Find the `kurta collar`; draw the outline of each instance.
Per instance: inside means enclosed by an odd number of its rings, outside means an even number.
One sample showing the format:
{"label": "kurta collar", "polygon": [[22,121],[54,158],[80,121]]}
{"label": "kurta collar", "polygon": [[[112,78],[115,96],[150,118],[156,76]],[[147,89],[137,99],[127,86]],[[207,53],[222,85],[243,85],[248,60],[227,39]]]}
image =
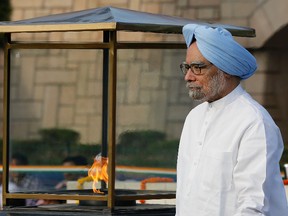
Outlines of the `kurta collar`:
{"label": "kurta collar", "polygon": [[234,90],[224,97],[216,101],[207,104],[211,108],[216,108],[216,109],[224,107],[232,102],[237,98],[244,93],[244,89],[242,87],[240,83]]}

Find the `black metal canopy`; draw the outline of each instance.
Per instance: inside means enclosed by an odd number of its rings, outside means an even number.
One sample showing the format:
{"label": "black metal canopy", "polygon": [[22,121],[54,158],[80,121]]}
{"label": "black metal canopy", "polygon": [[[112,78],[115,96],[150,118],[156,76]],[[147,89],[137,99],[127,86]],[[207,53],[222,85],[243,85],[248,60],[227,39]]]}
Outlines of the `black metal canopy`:
{"label": "black metal canopy", "polygon": [[237,26],[203,22],[196,20],[188,19],[172,16],[162,15],[136,11],[121,8],[109,7],[104,7],[79,11],[47,16],[42,17],[10,22],[0,22],[0,32],[46,32],[62,31],[107,30],[135,31],[146,32],[182,34],[182,27],[186,24],[192,23],[203,24],[215,27],[221,26],[231,32],[234,36],[253,37],[255,36],[255,30],[251,28]]}

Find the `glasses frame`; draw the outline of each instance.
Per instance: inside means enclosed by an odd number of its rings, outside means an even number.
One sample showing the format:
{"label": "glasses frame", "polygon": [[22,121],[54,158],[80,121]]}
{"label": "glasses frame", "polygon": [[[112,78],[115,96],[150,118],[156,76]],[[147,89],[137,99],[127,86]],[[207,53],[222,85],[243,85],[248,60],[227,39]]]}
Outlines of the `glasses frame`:
{"label": "glasses frame", "polygon": [[184,62],[180,64],[180,68],[182,73],[185,75],[187,74],[190,69],[194,75],[200,75],[204,74],[202,73],[202,69],[206,68],[210,65],[212,65],[212,63],[208,63],[208,64],[201,62],[192,62],[189,64],[188,64],[185,62]]}

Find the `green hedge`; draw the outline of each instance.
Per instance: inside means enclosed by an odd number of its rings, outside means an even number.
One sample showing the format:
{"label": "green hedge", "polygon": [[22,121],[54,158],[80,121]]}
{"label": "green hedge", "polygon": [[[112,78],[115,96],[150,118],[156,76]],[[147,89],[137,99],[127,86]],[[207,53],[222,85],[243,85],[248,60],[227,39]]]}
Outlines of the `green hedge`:
{"label": "green hedge", "polygon": [[117,164],[135,166],[172,168],[176,167],[177,154],[178,150],[178,140],[166,140],[166,136],[163,132],[147,130],[145,131],[128,131],[121,134],[119,138],[119,142],[116,149],[116,160]]}
{"label": "green hedge", "polygon": [[98,144],[93,145],[75,144],[71,145],[69,151],[68,151],[65,143],[56,145],[51,144],[44,142],[41,140],[14,140],[16,141],[11,141],[10,145],[11,145],[10,149],[12,154],[16,153],[20,153],[26,156],[29,160],[29,164],[34,165],[58,165],[62,163],[63,159],[68,156],[72,156],[79,155],[85,156],[89,163],[92,164],[94,158],[101,150],[101,146]]}
{"label": "green hedge", "polygon": [[[21,153],[27,156],[31,165],[59,165],[65,157],[75,155],[81,155],[87,158],[88,162],[92,164],[95,156],[101,152],[101,145],[99,144],[88,145],[79,142],[80,136],[77,132],[69,129],[50,128],[48,129],[43,129],[39,131],[40,137],[39,139],[31,140],[14,140],[10,141],[10,154]],[[142,131],[130,131],[122,133],[119,138],[119,141],[116,146],[116,164],[118,165],[160,167],[175,168],[176,164],[178,145],[178,140],[166,140],[166,135],[162,132],[147,130]],[[1,149],[1,159],[2,157],[2,147]]]}
{"label": "green hedge", "polygon": [[[20,153],[26,156],[29,160],[29,164],[34,165],[58,165],[62,163],[63,159],[69,156],[80,155],[87,157],[88,162],[92,164],[94,158],[101,150],[101,144],[94,144],[86,145],[82,143],[79,143],[80,136],[78,132],[70,129],[49,128],[47,129],[43,129],[39,131],[40,137],[39,139],[29,140],[10,140],[10,154]],[[1,162],[2,160],[2,147],[1,150]],[[2,145],[2,139],[1,142]]]}

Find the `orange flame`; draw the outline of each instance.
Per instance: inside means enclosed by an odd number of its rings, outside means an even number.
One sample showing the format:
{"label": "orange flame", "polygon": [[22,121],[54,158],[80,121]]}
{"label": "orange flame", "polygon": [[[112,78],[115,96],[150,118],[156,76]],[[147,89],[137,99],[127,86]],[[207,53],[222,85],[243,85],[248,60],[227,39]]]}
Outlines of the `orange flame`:
{"label": "orange flame", "polygon": [[101,191],[96,188],[96,185],[100,179],[101,180],[105,181],[105,183],[108,183],[108,176],[107,172],[108,164],[108,158],[99,156],[96,156],[94,160],[94,162],[90,169],[88,171],[88,176],[90,176],[93,180],[93,192],[96,193],[102,193]]}

